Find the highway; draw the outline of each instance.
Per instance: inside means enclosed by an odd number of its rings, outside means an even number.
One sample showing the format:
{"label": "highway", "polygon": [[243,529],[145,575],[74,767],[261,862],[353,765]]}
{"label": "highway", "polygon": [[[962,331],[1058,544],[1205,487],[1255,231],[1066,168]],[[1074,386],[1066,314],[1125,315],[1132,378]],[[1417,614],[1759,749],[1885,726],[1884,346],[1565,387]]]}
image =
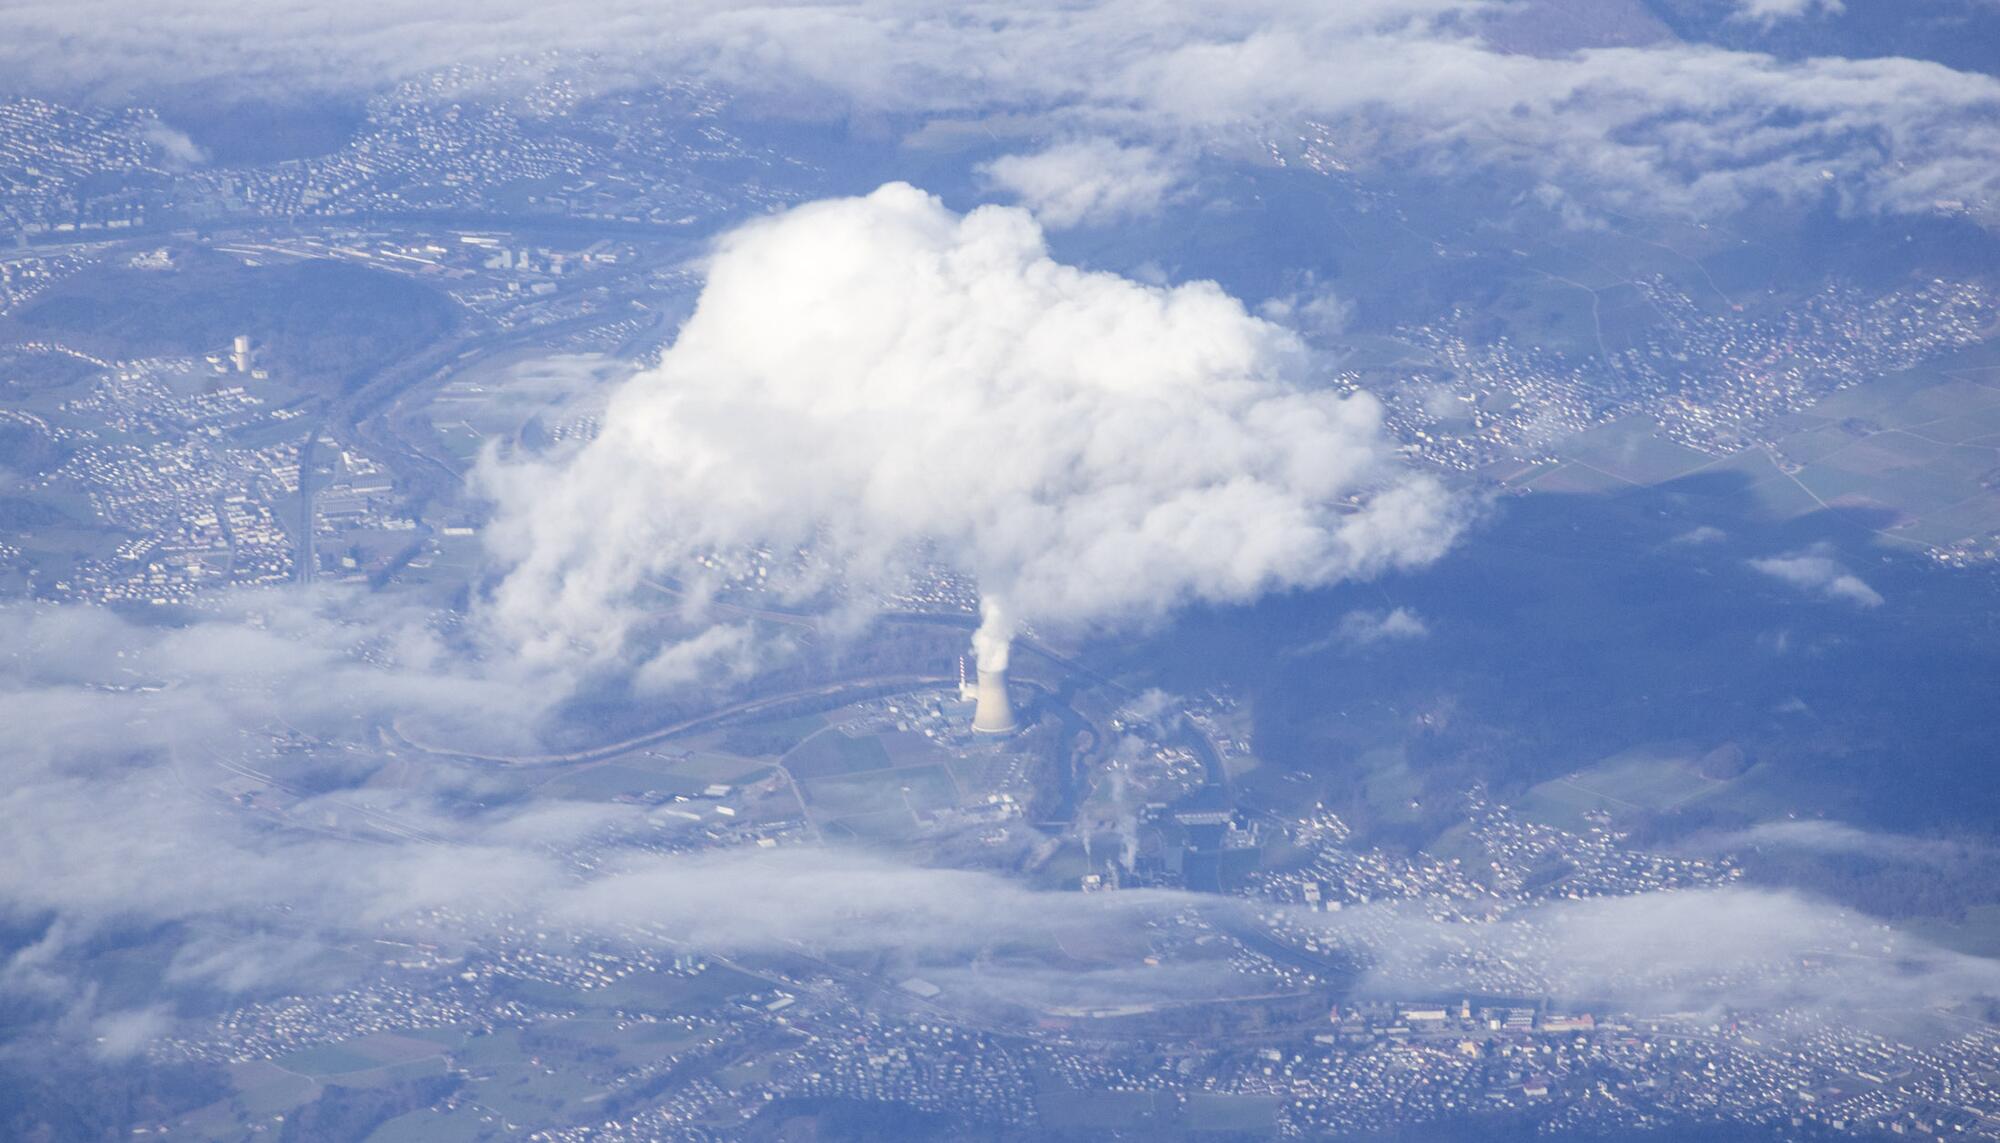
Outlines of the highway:
{"label": "highway", "polygon": [[566,753],[504,755],[483,753],[428,743],[412,737],[400,719],[387,728],[394,741],[424,753],[515,766],[539,766],[601,761],[686,733],[704,729],[739,716],[754,714],[808,700],[835,700],[834,706],[864,698],[919,690],[955,682],[955,676],[909,674],[842,681],[732,704],[617,742]]}
{"label": "highway", "polygon": [[[462,312],[458,330],[427,349],[385,368],[353,390],[333,398],[309,426],[300,451],[300,523],[296,539],[297,581],[310,583],[316,569],[312,530],[312,471],[318,439],[322,433],[386,463],[408,487],[415,508],[430,502],[454,503],[464,489],[465,472],[461,461],[426,446],[399,427],[422,416],[408,409],[409,401],[449,382],[457,374],[496,355],[537,346],[564,335],[591,329],[618,315],[595,311],[575,318],[511,330],[480,329],[470,315]],[[697,242],[685,236],[633,232],[630,227],[566,224],[544,226],[516,221],[513,231],[554,233],[580,241],[614,237],[647,242],[650,255],[615,271],[601,273],[592,284],[622,298],[621,286],[665,264],[676,264],[697,250]],[[398,220],[404,225],[431,225],[476,229],[492,229],[496,220],[441,217]],[[213,229],[211,235],[269,230],[269,222]]]}

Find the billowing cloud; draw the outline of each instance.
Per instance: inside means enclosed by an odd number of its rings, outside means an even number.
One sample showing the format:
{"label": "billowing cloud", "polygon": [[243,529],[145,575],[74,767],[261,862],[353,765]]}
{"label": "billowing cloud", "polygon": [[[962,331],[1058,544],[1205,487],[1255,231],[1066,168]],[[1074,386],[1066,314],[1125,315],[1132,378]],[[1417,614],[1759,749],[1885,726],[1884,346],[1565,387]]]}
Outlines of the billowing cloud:
{"label": "billowing cloud", "polygon": [[980,170],[992,186],[1016,198],[1046,226],[1055,228],[1108,222],[1155,213],[1184,176],[1179,165],[1155,147],[1126,146],[1102,137],[1062,143],[1032,154],[1007,155],[983,164]]}
{"label": "billowing cloud", "polygon": [[1876,590],[1846,568],[1824,545],[1799,552],[1749,561],[1754,569],[1805,592],[1852,603],[1863,608],[1879,607],[1885,600]]}
{"label": "billowing cloud", "polygon": [[633,378],[610,400],[602,435],[564,464],[490,465],[484,477],[500,508],[488,540],[513,570],[495,592],[491,618],[537,657],[617,650],[631,617],[627,596],[650,576],[672,575],[700,595],[751,545],[812,558],[777,561],[763,584],[795,595],[896,584],[920,554],[976,575],[983,598],[982,661],[996,666],[1018,621],[1089,626],[1148,618],[1191,600],[1232,601],[1431,561],[1452,541],[1462,512],[1440,482],[1398,464],[1372,397],[1310,389],[1310,357],[1291,332],[1254,316],[1210,282],[1163,289],[1055,263],[1026,211],[988,206],[961,217],[909,185],[890,185],[866,197],[816,203],[747,226],[720,242],[695,313],[658,368]]}

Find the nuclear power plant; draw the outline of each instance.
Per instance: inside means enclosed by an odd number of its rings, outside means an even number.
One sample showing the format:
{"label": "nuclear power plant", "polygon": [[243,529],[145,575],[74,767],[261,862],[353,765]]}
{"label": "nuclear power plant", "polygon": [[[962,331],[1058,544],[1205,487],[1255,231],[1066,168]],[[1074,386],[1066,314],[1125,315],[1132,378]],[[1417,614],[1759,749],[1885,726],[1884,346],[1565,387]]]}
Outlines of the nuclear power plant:
{"label": "nuclear power plant", "polygon": [[972,728],[975,733],[990,734],[1008,734],[1020,729],[1008,695],[1007,674],[1005,669],[990,669],[982,667],[978,672],[975,709]]}

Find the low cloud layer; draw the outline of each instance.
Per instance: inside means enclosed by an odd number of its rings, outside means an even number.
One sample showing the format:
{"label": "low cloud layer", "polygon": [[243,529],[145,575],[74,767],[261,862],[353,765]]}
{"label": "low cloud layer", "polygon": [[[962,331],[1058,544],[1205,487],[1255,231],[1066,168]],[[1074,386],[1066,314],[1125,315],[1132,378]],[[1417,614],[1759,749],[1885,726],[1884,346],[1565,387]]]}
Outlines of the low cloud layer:
{"label": "low cloud layer", "polygon": [[[554,464],[490,465],[484,478],[500,507],[488,541],[512,570],[495,594],[491,618],[535,657],[616,653],[631,619],[628,595],[649,577],[672,576],[699,596],[716,587],[732,556],[759,544],[779,554],[763,585],[804,596],[840,580],[852,598],[900,583],[920,555],[976,576],[983,599],[982,662],[996,667],[1018,622],[1095,626],[1149,618],[1189,601],[1248,601],[1268,592],[1422,564],[1442,554],[1460,525],[1461,507],[1439,482],[1398,463],[1372,397],[1310,389],[1310,355],[1290,331],[1254,316],[1210,282],[1162,289],[1052,261],[1034,219],[1020,209],[985,207],[960,217],[917,189],[897,183],[865,197],[815,203],[747,226],[721,240],[695,313],[659,367],[634,378],[610,400],[602,435],[573,458]],[[797,564],[784,555],[809,547],[813,558]]]}
{"label": "low cloud layer", "polygon": [[[0,714],[10,729],[5,792],[0,794],[0,919],[39,936],[0,959],[0,995],[56,1006],[113,1054],[128,1054],[162,1026],[160,1011],[102,1013],[82,975],[95,941],[120,932],[155,933],[167,983],[234,991],[320,988],[340,979],[337,952],[357,938],[417,930],[448,941],[487,939],[503,926],[614,941],[644,939],[642,929],[714,953],[759,954],[807,947],[824,954],[895,950],[917,962],[959,963],[993,945],[1052,946],[1081,934],[1128,931],[1189,902],[1188,894],[1131,893],[1110,902],[1036,891],[995,872],[937,869],[862,850],[742,847],[679,856],[666,851],[688,822],[666,809],[545,799],[512,801],[482,768],[432,757],[393,781],[361,784],[397,754],[370,746],[376,728],[411,712],[509,726],[534,715],[536,687],[483,677],[462,657],[420,658],[424,625],[376,595],[286,591],[239,597],[213,616],[182,627],[139,626],[97,609],[0,606]],[[213,789],[241,778],[243,787],[283,791],[282,806],[231,802]],[[1034,988],[999,967],[987,973],[993,998],[1033,999]],[[297,729],[313,732],[310,749],[290,750]],[[363,601],[376,620],[351,617]]]}
{"label": "low cloud layer", "polygon": [[1830,856],[1856,856],[1874,859],[1930,864],[1940,864],[1972,858],[1983,859],[1996,856],[1988,846],[1970,841],[1911,836],[1865,830],[1841,822],[1821,819],[1798,819],[1765,822],[1709,840],[1710,847],[1734,850],[1764,848],[1799,851]]}
{"label": "low cloud layer", "polygon": [[1463,990],[1550,996],[1560,1002],[1603,1004],[1640,1012],[1717,1011],[1729,1008],[1800,1008],[1875,1022],[1907,1020],[1926,1010],[2000,995],[2000,962],[1939,948],[1839,907],[1792,892],[1739,888],[1642,893],[1553,903],[1519,910],[1492,924],[1442,924],[1398,904],[1324,915],[1318,922],[1327,936],[1366,953],[1373,963],[1360,987],[1379,996],[1448,995]]}
{"label": "low cloud layer", "polygon": [[[1322,6],[1263,0],[1199,7],[1130,1],[928,6],[885,0],[848,4],[750,4],[711,0],[590,0],[557,8],[522,0],[412,7],[397,0],[360,0],[334,8],[291,0],[245,9],[223,0],[27,0],[0,12],[0,69],[23,84],[92,89],[119,99],[137,87],[190,84],[256,93],[367,92],[459,62],[531,73],[553,64],[546,55],[522,61],[523,50],[569,53],[593,83],[698,78],[820,115],[1029,116],[1065,133],[1113,137],[1139,147],[1294,139],[1307,120],[1328,125],[1341,160],[1445,172],[1511,166],[1599,206],[1714,214],[1767,198],[1863,211],[1927,211],[1940,198],[1975,203],[2000,197],[2000,81],[1901,58],[1782,60],[1681,42],[1531,54],[1505,51],[1481,39],[1482,16],[1509,6],[1489,0],[1381,0]],[[1744,0],[1744,18],[1765,21],[1838,7],[1806,0]]]}
{"label": "low cloud layer", "polygon": [[[383,655],[385,645],[429,646],[429,638],[351,619],[338,591],[254,595],[186,628],[141,627],[94,610],[0,607],[9,655],[0,674],[0,711],[13,731],[0,810],[0,916],[39,935],[0,961],[0,996],[41,1010],[110,1057],[133,1053],[168,1026],[165,1008],[106,1009],[88,983],[89,953],[106,934],[143,932],[164,956],[164,983],[230,992],[323,989],[345,979],[337,950],[378,934],[460,944],[546,932],[550,941],[631,941],[731,955],[883,956],[948,988],[951,1005],[1077,1006],[1183,1000],[1262,992],[1221,954],[1146,966],[1147,932],[1200,914],[1229,929],[1275,908],[1292,931],[1311,927],[1367,965],[1362,991],[1391,998],[1508,990],[1649,1011],[1791,1004],[1870,1020],[2000,992],[1996,963],[1942,951],[1839,908],[1791,893],[1738,889],[1669,892],[1512,908],[1491,923],[1437,922],[1418,904],[1376,904],[1317,914],[1232,897],[1160,891],[1042,892],[997,869],[942,868],[881,850],[799,845],[671,852],[688,821],[670,808],[495,797],[478,768],[429,759],[394,782],[353,785],[391,756],[369,746],[371,725],[409,710],[471,710],[498,721],[510,706],[532,706],[532,688],[471,676],[460,659]],[[332,788],[278,812],[215,801],[213,784],[246,768],[291,785],[308,759],[270,751],[296,725],[332,736]],[[1760,843],[1851,844],[1850,832],[1777,825],[1754,835]]]}

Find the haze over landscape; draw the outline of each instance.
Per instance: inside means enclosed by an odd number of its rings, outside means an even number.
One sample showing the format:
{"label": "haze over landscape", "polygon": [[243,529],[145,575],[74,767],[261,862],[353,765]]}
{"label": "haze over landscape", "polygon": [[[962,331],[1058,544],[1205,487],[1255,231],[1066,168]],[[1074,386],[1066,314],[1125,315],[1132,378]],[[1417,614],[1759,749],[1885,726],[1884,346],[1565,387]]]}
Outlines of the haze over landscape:
{"label": "haze over landscape", "polygon": [[1988,0],[1409,0],[976,4],[599,0],[436,5],[15,0],[0,8],[0,993],[0,1138],[31,1140],[1662,1139],[2000,1136],[2000,7]]}

